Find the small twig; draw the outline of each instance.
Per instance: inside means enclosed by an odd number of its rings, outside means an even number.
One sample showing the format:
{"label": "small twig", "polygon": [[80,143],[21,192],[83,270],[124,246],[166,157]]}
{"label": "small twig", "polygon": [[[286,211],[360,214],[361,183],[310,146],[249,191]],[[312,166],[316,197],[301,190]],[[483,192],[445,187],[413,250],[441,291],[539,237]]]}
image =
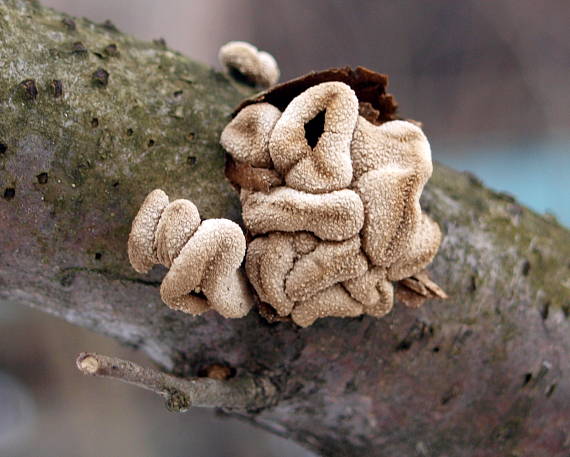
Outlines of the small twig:
{"label": "small twig", "polygon": [[86,375],[111,378],[149,390],[165,398],[167,408],[172,411],[179,412],[186,412],[191,406],[204,407],[217,407],[229,409],[252,410],[258,409],[272,405],[276,402],[277,391],[273,383],[266,378],[238,377],[225,380],[198,377],[185,379],[177,377],[118,358],[91,353],[81,353],[76,360],[77,368]]}

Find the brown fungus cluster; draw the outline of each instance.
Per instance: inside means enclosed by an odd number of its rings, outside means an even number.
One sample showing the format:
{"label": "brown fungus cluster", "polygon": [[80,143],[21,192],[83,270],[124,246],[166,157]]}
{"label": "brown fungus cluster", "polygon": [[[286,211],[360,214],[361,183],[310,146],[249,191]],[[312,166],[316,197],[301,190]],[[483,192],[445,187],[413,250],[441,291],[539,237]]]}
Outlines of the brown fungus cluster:
{"label": "brown fungus cluster", "polygon": [[[170,201],[162,190],[155,190],[148,195],[133,223],[128,245],[131,264],[138,272],[145,273],[156,263],[170,268],[161,285],[161,298],[171,308],[197,315],[212,309],[229,318],[245,317],[254,303],[247,281],[255,288],[261,314],[271,321],[288,319],[305,328],[317,319],[328,316],[349,317],[365,314],[382,317],[392,309],[395,295],[408,306],[417,307],[427,298],[446,295],[423,271],[436,254],[442,237],[438,225],[420,210],[419,198],[432,170],[430,146],[420,127],[415,123],[396,119],[396,103],[385,91],[386,77],[360,67],[353,71],[348,68],[313,73],[277,86],[242,103],[222,133],[220,141],[227,152],[226,175],[240,192],[243,219],[249,241],[246,253],[246,238],[237,224],[223,219],[201,221],[196,206],[188,200]],[[240,269],[244,256],[247,279]]]}
{"label": "brown fungus cluster", "polygon": [[417,279],[436,254],[441,241],[441,233],[437,224],[421,211],[419,198],[432,170],[430,146],[422,130],[416,124],[395,118],[395,103],[385,91],[386,80],[384,76],[359,67],[355,70],[337,69],[312,74],[278,86],[242,104],[221,135],[221,144],[230,155],[226,175],[240,191],[244,224],[252,238],[246,252],[246,274],[261,301],[270,305],[278,316],[290,316],[299,326],[309,326],[318,318],[329,316],[347,317],[365,314],[381,317],[392,309],[394,298],[393,282],[406,281],[419,284],[416,291],[426,289],[425,297],[444,294],[426,278],[423,284]]}
{"label": "brown fungus cluster", "polygon": [[253,303],[246,280],[239,269],[245,254],[246,244],[242,229],[234,222],[224,219],[210,219],[201,222],[197,208],[191,201],[181,199],[170,202],[168,197],[162,190],[156,189],[148,195],[133,222],[128,244],[128,253],[131,264],[137,272],[146,273],[155,264],[161,264],[170,269],[162,282],[160,291],[162,300],[171,308],[191,314],[200,314],[211,309],[228,318],[237,318],[245,316],[251,308]]}

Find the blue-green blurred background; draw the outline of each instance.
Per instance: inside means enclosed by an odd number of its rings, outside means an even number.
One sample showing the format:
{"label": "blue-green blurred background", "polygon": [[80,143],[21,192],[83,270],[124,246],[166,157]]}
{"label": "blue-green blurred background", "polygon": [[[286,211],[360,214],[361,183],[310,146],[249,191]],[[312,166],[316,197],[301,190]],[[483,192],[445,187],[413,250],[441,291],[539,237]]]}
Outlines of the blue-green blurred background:
{"label": "blue-green blurred background", "polygon": [[[477,0],[398,0],[160,0],[42,0],[46,5],[97,21],[110,19],[123,31],[148,40],[163,36],[170,46],[194,58],[216,66],[217,50],[224,42],[235,39],[248,40],[276,56],[285,80],[309,71],[333,66],[360,65],[391,75],[390,90],[399,102],[401,115],[422,121],[432,145],[434,158],[457,169],[471,171],[491,187],[508,192],[539,212],[549,212],[570,228],[570,2],[566,0],[499,0],[484,2]],[[31,310],[0,302],[0,456],[84,457],[119,456],[203,457],[304,456],[312,455],[295,445],[233,420],[221,419],[211,411],[197,410],[185,415],[170,415],[152,394],[114,382],[83,377],[74,368],[74,358],[79,351],[92,350],[145,362],[144,357],[108,339]]]}

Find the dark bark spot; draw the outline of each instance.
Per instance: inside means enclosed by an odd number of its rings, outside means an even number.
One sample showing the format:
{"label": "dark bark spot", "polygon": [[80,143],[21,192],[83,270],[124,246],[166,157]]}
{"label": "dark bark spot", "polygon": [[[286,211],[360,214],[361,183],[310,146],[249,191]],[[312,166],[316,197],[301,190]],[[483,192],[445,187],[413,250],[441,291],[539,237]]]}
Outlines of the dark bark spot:
{"label": "dark bark spot", "polygon": [[187,139],[191,141],[194,139],[195,135],[193,132],[190,132],[189,134],[188,132]]}
{"label": "dark bark spot", "polygon": [[188,165],[192,166],[196,164],[197,160],[198,159],[194,156],[189,156],[188,155],[187,160]]}
{"label": "dark bark spot", "polygon": [[102,256],[102,253],[98,252],[96,252],[94,256],[95,260],[101,260]]}
{"label": "dark bark spot", "polygon": [[166,49],[167,45],[167,44],[164,38],[160,37],[162,38],[155,39],[154,38],[153,43],[157,46],[162,49]]}
{"label": "dark bark spot", "polygon": [[116,183],[115,181],[112,185],[112,187],[116,188],[118,187],[120,183],[117,181]]}
{"label": "dark bark spot", "polygon": [[63,18],[62,20],[62,24],[66,27],[68,31],[75,31],[76,29],[76,25],[75,21],[69,18]]}
{"label": "dark bark spot", "polygon": [[177,98],[181,96],[183,94],[183,90],[178,90],[173,93],[173,96]]}
{"label": "dark bark spot", "polygon": [[532,373],[529,372],[525,374],[523,378],[523,382],[522,387],[523,387],[527,386],[532,379]]}
{"label": "dark bark spot", "polygon": [[150,139],[147,144],[149,146],[147,147],[151,147],[154,146],[155,142],[153,139]]}
{"label": "dark bark spot", "polygon": [[529,273],[531,268],[531,265],[529,261],[525,259],[524,263],[523,263],[521,271],[523,276],[528,276]]}
{"label": "dark bark spot", "polygon": [[8,148],[6,144],[2,143],[0,143],[0,155],[4,155],[6,152]]}
{"label": "dark bark spot", "polygon": [[50,84],[51,91],[54,98],[59,98],[63,96],[63,85],[61,80],[52,80]]}
{"label": "dark bark spot", "polygon": [[440,348],[439,346],[435,346],[432,350],[433,353],[437,353],[440,352]]}
{"label": "dark bark spot", "polygon": [[541,311],[541,316],[543,320],[547,320],[549,316],[550,308],[550,302],[547,302],[542,306]]}
{"label": "dark bark spot", "polygon": [[563,305],[561,308],[563,313],[566,319],[570,317],[570,304],[566,304],[568,305]]}
{"label": "dark bark spot", "polygon": [[97,87],[106,87],[108,84],[109,77],[109,73],[104,69],[100,67],[92,74],[92,83]]}
{"label": "dark bark spot", "polygon": [[113,44],[110,44],[104,48],[104,54],[110,57],[115,57],[119,56],[120,52],[119,54],[118,48],[116,44],[112,43]]}
{"label": "dark bark spot", "polygon": [[405,351],[409,350],[414,342],[423,340],[426,336],[429,337],[433,336],[434,330],[432,326],[429,326],[424,322],[417,320],[411,327],[404,339],[400,341],[396,347],[396,351]]}
{"label": "dark bark spot", "polygon": [[132,128],[128,128],[126,132],[127,136],[132,136],[134,132]]}
{"label": "dark bark spot", "polygon": [[84,56],[86,55],[88,51],[87,49],[81,41],[77,41],[72,44],[72,54]]}
{"label": "dark bark spot", "polygon": [[4,199],[8,200],[12,200],[15,196],[15,188],[13,188],[9,187],[11,188],[6,188],[3,195]]}
{"label": "dark bark spot", "polygon": [[521,426],[520,420],[516,419],[511,419],[501,426],[496,428],[491,437],[497,442],[507,442],[517,437],[519,431]]}
{"label": "dark bark spot", "polygon": [[554,392],[557,386],[557,384],[555,383],[549,386],[546,391],[545,394],[547,398],[551,397],[551,396]]}
{"label": "dark bark spot", "polygon": [[457,387],[452,387],[442,396],[441,401],[441,405],[445,405],[447,404],[457,396],[459,392]]}
{"label": "dark bark spot", "polygon": [[107,30],[113,32],[119,32],[119,29],[115,26],[111,20],[107,19],[100,26]]}
{"label": "dark bark spot", "polygon": [[410,340],[404,339],[396,346],[396,351],[406,351],[410,349],[412,345],[412,343]]}
{"label": "dark bark spot", "polygon": [[94,117],[96,118],[92,118],[91,122],[91,126],[92,128],[96,128],[100,125],[99,124],[98,118]]}
{"label": "dark bark spot", "polygon": [[476,275],[473,275],[470,277],[469,292],[475,292],[477,288],[477,279]]}
{"label": "dark bark spot", "polygon": [[36,84],[34,79],[29,79],[22,81],[19,85],[19,86],[25,99],[31,100],[35,100],[38,96],[38,92]]}
{"label": "dark bark spot", "polygon": [[319,112],[316,116],[304,125],[306,139],[310,147],[313,148],[317,145],[318,141],[324,130],[326,110],[322,110],[324,111]]}
{"label": "dark bark spot", "polygon": [[61,286],[65,287],[69,287],[73,284],[75,277],[75,272],[71,271],[68,271],[62,275],[59,282],[60,282]]}
{"label": "dark bark spot", "polygon": [[353,393],[358,391],[358,388],[353,379],[346,384],[345,391],[345,393]]}
{"label": "dark bark spot", "polygon": [[48,181],[48,174],[47,172],[43,172],[37,175],[37,179],[39,184],[46,184]]}

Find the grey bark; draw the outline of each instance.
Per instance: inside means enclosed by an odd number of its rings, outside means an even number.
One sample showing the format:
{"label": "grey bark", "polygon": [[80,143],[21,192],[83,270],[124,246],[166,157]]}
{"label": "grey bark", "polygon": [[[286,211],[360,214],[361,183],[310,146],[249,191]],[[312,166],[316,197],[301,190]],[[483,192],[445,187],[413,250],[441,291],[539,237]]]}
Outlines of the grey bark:
{"label": "grey bark", "polygon": [[240,375],[269,377],[278,390],[276,405],[240,414],[247,420],[328,456],[530,456],[567,457],[570,451],[570,278],[570,233],[555,221],[532,213],[508,196],[485,189],[474,177],[437,166],[423,197],[423,207],[441,225],[446,237],[429,274],[450,294],[450,300],[429,302],[417,311],[398,305],[386,318],[323,319],[305,330],[288,323],[269,324],[254,311],[244,319],[228,320],[211,313],[196,318],[172,311],[160,302],[158,287],[165,271],[157,267],[147,276],[137,275],[128,265],[126,243],[131,221],[146,194],[158,186],[172,197],[193,199],[204,218],[223,217],[239,220],[239,201],[223,176],[223,154],[217,139],[234,106],[251,91],[167,48],[161,43],[145,43],[119,33],[112,25],[73,19],[27,1],[9,0],[0,3],[0,301],[33,306],[74,323],[104,333],[144,351],[164,369],[181,376],[194,376],[211,364],[229,365]]}

